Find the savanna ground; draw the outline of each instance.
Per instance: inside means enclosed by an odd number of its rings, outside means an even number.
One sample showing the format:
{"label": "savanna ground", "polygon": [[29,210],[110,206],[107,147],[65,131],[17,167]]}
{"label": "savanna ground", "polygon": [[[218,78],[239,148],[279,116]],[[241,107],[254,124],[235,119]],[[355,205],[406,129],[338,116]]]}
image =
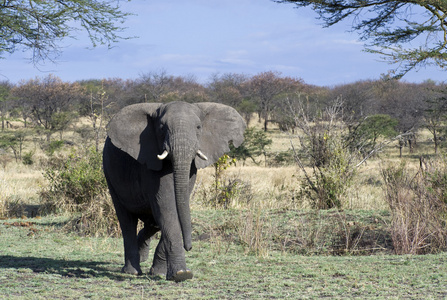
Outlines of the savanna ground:
{"label": "savanna ground", "polygon": [[[238,195],[234,196],[226,209],[215,209],[203,204],[212,192],[214,169],[210,168],[200,171],[192,201],[193,235],[193,250],[187,253],[187,263],[194,273],[194,280],[176,283],[148,275],[151,261],[142,264],[144,275],[136,277],[120,273],[123,261],[122,238],[109,236],[82,236],[77,231],[72,215],[35,215],[40,204],[39,192],[47,184],[38,163],[28,166],[12,161],[0,168],[0,202],[8,202],[8,207],[19,218],[6,218],[0,221],[0,297],[7,299],[85,299],[118,299],[239,299],[374,298],[400,299],[411,298],[441,299],[447,297],[447,253],[420,255],[395,255],[389,229],[390,213],[384,198],[383,183],[380,176],[381,164],[400,161],[397,148],[392,147],[359,169],[359,173],[343,199],[343,210],[312,210],[306,201],[299,196],[299,179],[302,174],[295,165],[270,168],[249,163],[245,166],[240,162],[224,171],[225,180],[240,182]],[[290,136],[274,131],[270,134],[273,139],[272,152],[289,149]],[[425,145],[423,136],[415,153],[405,152],[404,159],[416,165],[420,154],[431,152],[430,145]],[[153,240],[152,251],[157,242]]]}

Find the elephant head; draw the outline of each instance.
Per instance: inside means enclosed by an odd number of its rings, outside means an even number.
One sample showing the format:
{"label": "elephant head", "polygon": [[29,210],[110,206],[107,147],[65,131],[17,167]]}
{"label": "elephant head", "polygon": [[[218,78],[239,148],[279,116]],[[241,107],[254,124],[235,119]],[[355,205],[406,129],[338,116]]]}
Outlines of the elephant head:
{"label": "elephant head", "polygon": [[241,116],[231,107],[215,103],[203,103],[191,104],[183,102],[172,102],[167,104],[145,103],[131,105],[124,108],[112,119],[108,126],[108,134],[113,144],[149,169],[156,171],[162,170],[164,161],[169,160],[173,166],[175,198],[179,222],[182,230],[184,249],[191,250],[191,224],[189,202],[189,180],[192,162],[197,169],[206,167],[217,161],[224,153],[229,151],[229,143],[232,142],[236,148],[243,142],[243,135],[246,125]]}

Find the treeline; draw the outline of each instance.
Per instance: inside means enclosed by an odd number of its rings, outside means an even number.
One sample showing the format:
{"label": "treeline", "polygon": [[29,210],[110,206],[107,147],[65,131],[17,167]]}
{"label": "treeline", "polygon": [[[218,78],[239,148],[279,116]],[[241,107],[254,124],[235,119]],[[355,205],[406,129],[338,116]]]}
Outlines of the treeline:
{"label": "treeline", "polygon": [[[374,126],[380,131],[380,123],[391,122],[393,129],[398,133],[416,132],[421,128],[428,128],[433,136],[434,146],[436,150],[447,133],[444,120],[447,115],[447,84],[430,81],[418,84],[408,83],[386,78],[379,80],[368,80],[331,87],[323,87],[306,84],[302,79],[283,76],[279,73],[270,71],[251,76],[233,73],[213,75],[206,84],[201,84],[192,76],[183,77],[170,75],[164,71],[146,73],[134,80],[125,80],[117,78],[98,80],[84,80],[71,83],[65,82],[53,75],[22,81],[17,84],[0,82],[0,111],[2,131],[13,124],[9,120],[20,120],[25,128],[30,127],[39,128],[47,137],[47,141],[56,132],[62,133],[79,117],[88,117],[98,144],[100,129],[110,116],[126,105],[143,102],[164,102],[177,101],[196,102],[211,101],[229,105],[237,109],[249,123],[255,115],[261,121],[266,132],[274,122],[281,130],[294,131],[298,125],[296,115],[303,115],[299,110],[306,110],[305,115],[310,120],[319,116],[336,98],[342,107],[342,119],[352,128],[359,126],[369,119],[369,127]],[[415,135],[406,135],[410,144],[414,141]]]}

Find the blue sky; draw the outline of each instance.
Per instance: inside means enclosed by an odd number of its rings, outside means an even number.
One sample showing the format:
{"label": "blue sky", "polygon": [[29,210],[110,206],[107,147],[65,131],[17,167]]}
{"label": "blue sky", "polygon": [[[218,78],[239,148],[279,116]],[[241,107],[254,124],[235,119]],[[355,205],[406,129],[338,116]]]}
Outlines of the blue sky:
{"label": "blue sky", "polygon": [[[65,81],[108,78],[136,79],[142,74],[155,71],[165,70],[168,74],[181,76],[194,75],[198,81],[204,83],[215,73],[240,73],[251,75],[270,70],[281,72],[285,76],[301,78],[307,83],[323,86],[330,86],[368,79],[378,79],[382,73],[386,73],[392,66],[380,61],[380,56],[363,52],[363,44],[358,41],[358,34],[348,32],[350,23],[338,24],[330,28],[323,28],[315,13],[309,9],[295,9],[293,5],[279,4],[266,0],[132,0],[131,2],[120,1],[123,10],[136,14],[130,17],[125,24],[128,28],[124,34],[128,36],[138,36],[138,38],[121,41],[112,49],[102,46],[92,49],[87,38],[82,35],[76,40],[69,39],[65,41],[63,53],[56,64],[49,62],[36,68],[28,62],[29,53],[17,52],[0,61],[0,80],[8,80],[14,83],[24,79],[30,79],[36,76],[44,77],[51,72]],[[421,82],[427,79],[442,81],[447,80],[447,73],[434,68],[428,68],[406,74],[404,80],[410,82]]]}

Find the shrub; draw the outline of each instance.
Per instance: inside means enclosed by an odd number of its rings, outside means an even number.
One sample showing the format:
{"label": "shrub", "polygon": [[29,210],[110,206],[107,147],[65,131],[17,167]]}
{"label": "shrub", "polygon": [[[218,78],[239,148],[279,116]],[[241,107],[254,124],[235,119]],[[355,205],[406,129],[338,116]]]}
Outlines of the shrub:
{"label": "shrub", "polygon": [[33,157],[34,153],[33,151],[28,151],[30,152],[26,152],[22,157],[22,163],[25,165],[33,165],[34,163]]}
{"label": "shrub", "polygon": [[272,152],[268,153],[267,156],[267,163],[269,167],[276,167],[287,166],[291,165],[295,162],[293,154],[293,152],[289,150],[288,151]]}
{"label": "shrub", "polygon": [[259,165],[260,161],[255,160],[263,154],[266,159],[267,153],[267,147],[272,144],[272,139],[268,138],[266,132],[262,130],[257,130],[254,126],[246,129],[244,133],[244,142],[237,148],[231,147],[230,156],[235,158],[244,162],[249,158],[256,164]]}
{"label": "shrub", "polygon": [[[292,142],[292,148],[294,155],[294,159],[304,175],[301,181],[301,194],[309,200],[312,208],[319,209],[341,208],[341,199],[349,186],[351,184],[356,173],[356,168],[362,163],[358,163],[360,159],[357,151],[351,151],[349,146],[350,140],[346,137],[347,125],[343,120],[343,103],[341,99],[337,99],[320,114],[312,115],[311,116],[304,103],[299,102],[299,109],[295,119],[297,128],[302,129],[299,138],[301,147],[298,152]],[[305,168],[305,162],[309,165],[311,169]]]}
{"label": "shrub", "polygon": [[51,156],[57,151],[61,149],[64,144],[64,141],[60,140],[55,140],[57,141],[52,141],[50,142],[46,145],[44,145],[44,149],[46,153],[50,156]]}
{"label": "shrub", "polygon": [[231,205],[237,202],[247,204],[252,200],[252,192],[250,183],[245,182],[237,178],[228,178],[224,172],[231,166],[236,164],[236,159],[232,158],[228,155],[224,154],[214,165],[213,183],[209,187],[205,187],[200,191],[203,203],[207,206],[214,208],[222,208],[227,209],[231,207]]}
{"label": "shrub", "polygon": [[49,213],[60,212],[80,214],[81,216],[77,218],[74,226],[78,230],[89,235],[105,233],[109,234],[119,232],[118,225],[111,200],[108,196],[107,184],[102,169],[102,154],[91,149],[84,152],[78,152],[74,151],[64,160],[56,160],[45,169],[44,176],[49,182],[49,186],[41,191],[41,196],[44,204],[42,211]]}
{"label": "shrub", "polygon": [[404,162],[398,166],[392,166],[382,169],[382,174],[385,184],[385,188],[386,200],[390,208],[392,216],[391,227],[391,234],[395,251],[397,254],[418,254],[433,253],[445,250],[447,247],[447,227],[446,223],[447,209],[447,204],[445,201],[445,192],[447,173],[447,164],[444,158],[425,162],[421,161],[421,168],[413,175],[409,170],[409,168]]}

